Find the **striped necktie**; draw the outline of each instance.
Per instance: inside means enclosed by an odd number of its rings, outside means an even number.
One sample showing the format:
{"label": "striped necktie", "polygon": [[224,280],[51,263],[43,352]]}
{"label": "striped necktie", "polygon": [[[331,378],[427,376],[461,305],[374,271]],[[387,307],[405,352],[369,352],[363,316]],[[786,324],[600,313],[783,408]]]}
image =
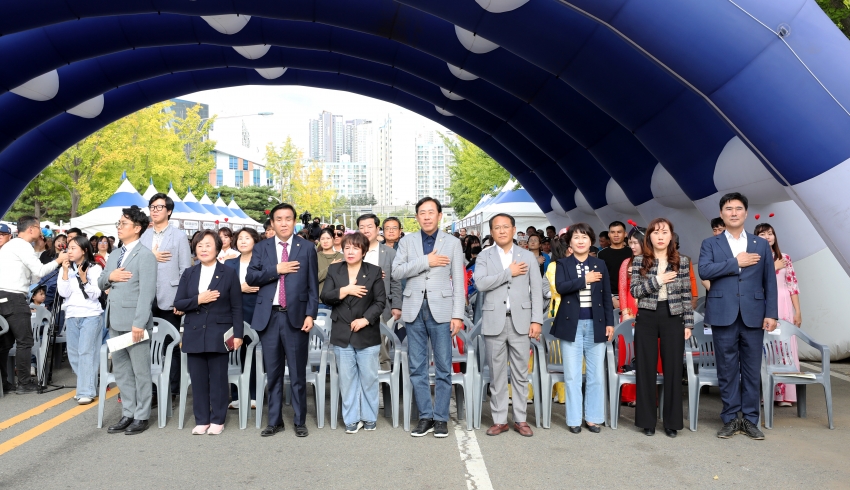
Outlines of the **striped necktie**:
{"label": "striped necktie", "polygon": [[[278,295],[279,305],[283,308],[287,308],[287,302],[285,289],[284,282],[284,276],[281,276],[279,283],[279,290]],[[280,242],[281,246],[282,244],[281,262],[288,262],[289,258],[287,250],[288,242]]]}
{"label": "striped necktie", "polygon": [[120,268],[122,264],[126,251],[126,246],[122,246],[121,249],[121,254],[118,261],[117,267]]}

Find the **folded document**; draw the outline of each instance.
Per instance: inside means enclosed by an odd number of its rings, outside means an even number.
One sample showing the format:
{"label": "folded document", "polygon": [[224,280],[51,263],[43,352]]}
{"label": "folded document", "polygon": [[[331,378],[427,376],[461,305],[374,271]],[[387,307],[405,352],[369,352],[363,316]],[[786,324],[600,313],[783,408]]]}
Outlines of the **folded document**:
{"label": "folded document", "polygon": [[[119,350],[124,349],[134,344],[132,336],[132,332],[128,332],[128,333],[117,336],[116,337],[107,339],[107,345],[110,352],[114,352]],[[150,339],[149,334],[146,328],[143,333],[143,337],[139,342]]]}

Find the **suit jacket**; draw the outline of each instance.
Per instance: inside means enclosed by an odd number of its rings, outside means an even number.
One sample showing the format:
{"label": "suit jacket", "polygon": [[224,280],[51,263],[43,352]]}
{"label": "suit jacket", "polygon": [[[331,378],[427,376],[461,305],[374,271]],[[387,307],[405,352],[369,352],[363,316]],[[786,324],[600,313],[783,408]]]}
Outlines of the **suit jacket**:
{"label": "suit jacket", "polygon": [[748,267],[740,268],[730,248],[725,233],[705,239],[702,243],[699,258],[699,274],[702,279],[711,281],[711,287],[706,295],[705,314],[705,323],[714,326],[728,326],[736,321],[739,311],[746,326],[753,328],[762,328],[764,318],[778,318],[777,285],[772,251],[767,241],[760,237],[747,233],[747,253],[759,253],[761,258],[758,263]]}
{"label": "suit jacket", "polygon": [[126,253],[122,265],[125,270],[132,273],[132,277],[126,282],[111,282],[108,277],[117,268],[117,264],[121,254],[120,249],[110,254],[107,263],[107,267],[98,279],[98,287],[103,291],[110,290],[107,296],[106,315],[108,326],[119,332],[128,332],[133,327],[151,329],[153,325],[151,309],[156,295],[157,263],[154,254],[139,242],[130,251]]}
{"label": "suit jacket", "polygon": [[[580,302],[579,293],[587,284],[583,273],[580,278],[576,271],[577,260],[571,256],[557,260],[556,265],[555,284],[557,291],[561,296],[561,301],[552,327],[551,334],[560,339],[571,342],[575,341],[580,312]],[[615,326],[613,315],[613,305],[611,297],[609,274],[604,261],[595,257],[589,256],[585,264],[593,271],[602,273],[602,279],[591,284],[591,298],[593,314],[594,342],[598,343],[607,341],[605,334],[605,326]]]}
{"label": "suit jacket", "polygon": [[464,265],[462,247],[459,239],[440,230],[435,237],[434,249],[438,255],[447,255],[451,261],[448,266],[430,268],[427,256],[423,253],[422,232],[409,233],[400,240],[396,256],[393,262],[392,277],[398,281],[406,279],[403,293],[402,320],[407,323],[414,321],[420,310],[427,291],[428,304],[433,318],[437,323],[447,323],[454,319],[463,319],[465,310]]}
{"label": "suit jacket", "polygon": [[[298,272],[284,275],[284,284],[287,301],[287,314],[292,328],[301,329],[307,315],[315,319],[318,314],[318,273],[317,256],[314,244],[294,234],[292,240],[292,250],[289,250],[289,261],[298,261],[300,265]],[[277,264],[281,261],[276,248],[277,236],[255,245],[246,276],[246,281],[250,286],[259,286],[254,314],[251,324],[254,330],[263,332],[269,323],[274,299],[278,294],[277,284],[280,277],[277,271]]]}
{"label": "suit jacket", "polygon": [[[678,272],[673,282],[667,284],[667,303],[671,315],[681,316],[684,328],[693,328],[694,323],[691,299],[690,266],[690,258],[680,255]],[[633,258],[630,280],[630,294],[637,299],[637,305],[639,309],[657,310],[658,294],[662,286],[657,279],[658,269],[658,264],[656,260],[645,276],[641,275],[640,271],[644,256],[640,255]],[[665,272],[673,271],[672,265],[668,263]]]}
{"label": "suit jacket", "polygon": [[216,261],[214,274],[207,289],[219,291],[220,295],[214,302],[198,305],[200,273],[203,267],[200,263],[188,269],[181,277],[174,304],[177,309],[185,313],[183,326],[182,351],[188,353],[218,352],[223,353],[228,352],[224,343],[224,334],[233,326],[235,338],[243,338],[242,292],[237,271]]}
{"label": "suit jacket", "polygon": [[528,264],[528,273],[513,277],[509,268],[503,268],[498,246],[490,247],[477,256],[473,276],[477,290],[484,292],[482,334],[487,335],[495,335],[500,334],[505,324],[507,300],[510,299],[510,309],[515,330],[520,334],[528,334],[531,322],[543,324],[543,305],[542,282],[536,258],[531,252],[514,245],[512,253],[512,261]]}
{"label": "suit jacket", "polygon": [[389,319],[391,314],[391,309],[402,309],[402,293],[400,281],[392,277],[393,264],[396,254],[396,250],[383,244],[379,244],[379,265],[384,274],[383,282],[387,297],[385,303],[385,307],[382,313],[382,319],[385,321]]}
{"label": "suit jacket", "polygon": [[[246,293],[242,292],[242,303],[243,319],[248,322],[252,321],[258,293]],[[225,266],[233,268],[236,272],[237,282],[239,277],[239,272],[241,265],[239,256],[235,258],[229,259],[224,262]],[[241,282],[240,284],[240,293],[241,291]]]}
{"label": "suit jacket", "polygon": [[[357,279],[357,284],[366,287],[367,293],[361,298],[347,296],[340,301],[340,289],[349,285],[348,265],[344,262],[333,264],[329,267],[321,297],[322,302],[333,307],[331,314],[332,325],[330,343],[342,347],[350,345],[356,349],[366,348],[380,344],[380,328],[381,316],[387,302],[387,297],[381,267],[362,262]],[[356,332],[351,331],[351,322],[360,318],[364,318],[369,321],[369,325]]]}
{"label": "suit jacket", "polygon": [[[173,226],[169,225],[164,232],[163,238],[158,250],[171,252],[171,259],[166,262],[156,262],[157,275],[156,292],[156,302],[158,307],[163,310],[171,310],[182,273],[192,265],[192,256],[188,241],[184,232]],[[153,228],[149,227],[142,235],[139,243],[152,251],[153,241]]]}

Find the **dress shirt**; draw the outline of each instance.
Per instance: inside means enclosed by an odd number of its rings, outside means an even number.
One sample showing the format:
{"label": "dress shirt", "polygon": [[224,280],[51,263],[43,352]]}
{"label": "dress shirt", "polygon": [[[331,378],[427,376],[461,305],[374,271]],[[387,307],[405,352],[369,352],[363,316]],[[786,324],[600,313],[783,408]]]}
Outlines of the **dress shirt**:
{"label": "dress shirt", "polygon": [[167,223],[165,227],[161,231],[157,232],[154,226],[153,230],[152,247],[157,250],[161,244],[164,237],[164,234],[170,225]]}
{"label": "dress shirt", "polygon": [[246,279],[247,269],[250,262],[243,262],[240,260],[239,272],[239,276],[240,284],[245,283],[246,283]]}
{"label": "dress shirt", "polygon": [[[126,249],[124,259],[123,257],[122,263],[128,259],[129,255],[129,254],[132,250],[139,243],[138,239],[132,242],[128,243],[123,243],[122,246]],[[120,248],[122,247],[118,247],[119,256],[120,258]]]}
{"label": "dress shirt", "polygon": [[375,247],[368,250],[363,260],[367,263],[374,265],[379,266],[379,250],[380,244],[377,244]]}
{"label": "dress shirt", "polygon": [[[746,232],[742,230],[739,238],[736,240],[731,233],[727,229],[724,233],[731,250],[733,258],[736,258],[738,254],[742,252],[746,252],[747,246],[747,239]],[[739,274],[741,270],[739,266]]]}
{"label": "dress shirt", "polygon": [[[283,248],[282,243],[279,237],[276,234],[273,238],[275,242],[276,257],[277,263],[280,263],[280,259],[282,254]],[[273,306],[280,306],[279,298],[279,294],[281,283],[284,279],[284,275],[280,274],[278,282],[276,288],[276,292],[273,298]],[[291,236],[286,240],[288,257],[292,255],[293,235],[289,235]]]}
{"label": "dress shirt", "polygon": [[436,236],[440,230],[438,229],[432,234],[434,235],[429,235],[422,230],[421,234],[423,245],[423,254],[426,255],[430,254],[433,250],[435,245],[436,240]]}
{"label": "dress shirt", "polygon": [[99,265],[91,265],[86,274],[87,282],[82,286],[88,298],[83,297],[83,291],[79,288],[77,265],[73,262],[68,272],[68,280],[63,280],[61,271],[57,280],[57,292],[64,300],[63,305],[66,311],[66,316],[70,318],[80,318],[101,316],[103,310],[98,299],[101,293],[97,285],[98,279],[103,270]]}
{"label": "dress shirt", "polygon": [[30,285],[34,283],[57,268],[58,264],[53,260],[44,265],[35,254],[32,245],[28,242],[21,238],[14,238],[5,244],[0,250],[0,290],[24,294],[28,294]]}
{"label": "dress shirt", "polygon": [[198,290],[200,292],[206,291],[208,289],[216,268],[216,263],[208,266],[202,264],[199,281]]}
{"label": "dress shirt", "polygon": [[[501,263],[504,269],[508,269],[512,263],[513,259],[513,244],[508,251],[509,252],[505,252],[502,247],[497,247],[498,252]],[[506,311],[510,313],[510,298],[507,294],[506,301]]]}
{"label": "dress shirt", "polygon": [[217,257],[218,261],[222,263],[226,260],[233,258],[239,257],[240,253],[236,250],[232,248],[226,250],[222,249],[219,253]]}
{"label": "dress shirt", "polygon": [[668,263],[666,259],[667,258],[661,259],[659,257],[657,267],[657,274],[656,274],[658,282],[661,286],[657,294],[657,301],[667,301],[668,295],[667,284],[662,282],[662,277],[667,271],[667,267]]}

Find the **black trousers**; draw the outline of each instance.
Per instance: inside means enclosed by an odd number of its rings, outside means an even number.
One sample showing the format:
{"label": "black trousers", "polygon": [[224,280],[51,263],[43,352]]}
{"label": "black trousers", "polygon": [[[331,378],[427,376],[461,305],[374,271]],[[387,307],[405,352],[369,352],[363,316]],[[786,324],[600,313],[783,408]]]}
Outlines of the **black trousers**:
{"label": "black trousers", "polygon": [[639,309],[635,324],[636,390],[636,405],[635,426],[642,428],[655,428],[657,421],[657,389],[656,382],[659,347],[662,361],[664,398],[662,408],[664,429],[683,430],[683,392],[682,383],[684,344],[684,328],[681,316],[671,316],[667,301],[658,301],[656,310]]}
{"label": "black trousers", "polygon": [[[170,374],[169,379],[170,388],[172,394],[180,394],[180,381],[181,357],[179,354],[179,347],[175,347],[174,353],[172,357]],[[179,332],[180,328],[181,316],[174,314],[172,309],[165,310],[159,309],[155,300],[152,309],[152,316],[170,322]],[[175,341],[179,342],[180,339],[172,339],[168,336],[165,346],[166,346]],[[153,392],[156,393],[156,385],[153,385]]]}
{"label": "black trousers", "polygon": [[267,376],[268,394],[268,425],[279,425],[283,423],[282,414],[283,394],[284,362],[289,369],[292,393],[292,405],[294,412],[294,425],[304,425],[306,416],[306,368],[308,357],[308,348],[309,334],[292,327],[286,312],[272,311],[268,325],[264,330],[259,332],[260,339],[263,350],[263,359]]}
{"label": "black trousers", "polygon": [[[8,333],[0,337],[0,359],[3,365],[2,371],[6,371],[6,362],[8,358],[8,353],[15,342],[17,343],[16,350],[15,365],[19,384],[28,384],[31,380],[30,372],[31,362],[31,353],[34,343],[31,320],[31,313],[25,294],[4,291],[0,291],[0,313],[8,323],[10,328]],[[12,378],[11,373],[4,373],[4,380]]]}
{"label": "black trousers", "polygon": [[196,425],[218,424],[222,426],[225,422],[229,397],[228,380],[228,361],[229,353],[208,352],[210,353],[187,353],[187,366],[192,381],[193,407]]}

